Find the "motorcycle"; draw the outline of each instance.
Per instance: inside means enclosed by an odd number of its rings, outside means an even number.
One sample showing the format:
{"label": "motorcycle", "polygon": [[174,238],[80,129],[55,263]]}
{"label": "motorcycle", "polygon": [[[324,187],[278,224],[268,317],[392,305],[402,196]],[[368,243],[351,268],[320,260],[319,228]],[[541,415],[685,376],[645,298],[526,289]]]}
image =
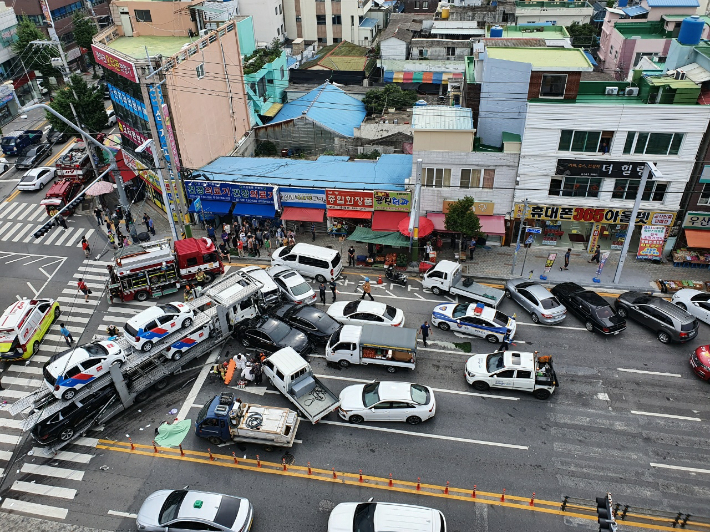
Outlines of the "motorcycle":
{"label": "motorcycle", "polygon": [[408,281],[406,274],[395,270],[394,267],[391,266],[385,269],[385,275],[388,280],[399,285],[406,286]]}

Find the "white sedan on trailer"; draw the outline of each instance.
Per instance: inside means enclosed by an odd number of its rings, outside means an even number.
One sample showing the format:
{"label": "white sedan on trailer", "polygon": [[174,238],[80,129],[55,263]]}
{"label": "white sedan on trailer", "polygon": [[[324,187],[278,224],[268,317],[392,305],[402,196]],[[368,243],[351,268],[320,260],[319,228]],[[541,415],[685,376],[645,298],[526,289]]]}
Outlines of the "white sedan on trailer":
{"label": "white sedan on trailer", "polygon": [[405,422],[415,425],[435,416],[436,404],[433,391],[430,387],[412,383],[387,381],[383,382],[375,381],[371,383],[349,386],[342,390],[340,394],[340,405],[338,412],[341,418],[355,424],[365,421],[394,421]]}
{"label": "white sedan on trailer", "polygon": [[480,303],[462,304],[449,303],[439,305],[432,311],[432,325],[444,331],[450,330],[486,339],[489,343],[508,342],[513,340],[516,330],[516,322],[514,317],[510,317],[503,313]]}
{"label": "white sedan on trailer", "polygon": [[681,289],[672,296],[672,303],[676,305],[698,319],[710,325],[710,294],[693,289]]}
{"label": "white sedan on trailer", "polygon": [[349,302],[345,301],[333,303],[328,309],[326,313],[339,322],[348,325],[382,325],[402,327],[404,326],[405,319],[403,311],[392,306],[380,302],[370,301],[357,300]]}

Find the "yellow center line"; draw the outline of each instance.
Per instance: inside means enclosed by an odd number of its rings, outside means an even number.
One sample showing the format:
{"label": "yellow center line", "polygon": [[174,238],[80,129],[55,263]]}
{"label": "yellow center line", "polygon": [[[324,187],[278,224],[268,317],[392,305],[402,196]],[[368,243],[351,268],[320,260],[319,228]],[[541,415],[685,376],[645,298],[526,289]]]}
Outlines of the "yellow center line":
{"label": "yellow center line", "polygon": [[14,200],[20,193],[21,191],[16,189],[5,201],[6,202],[10,202]]}

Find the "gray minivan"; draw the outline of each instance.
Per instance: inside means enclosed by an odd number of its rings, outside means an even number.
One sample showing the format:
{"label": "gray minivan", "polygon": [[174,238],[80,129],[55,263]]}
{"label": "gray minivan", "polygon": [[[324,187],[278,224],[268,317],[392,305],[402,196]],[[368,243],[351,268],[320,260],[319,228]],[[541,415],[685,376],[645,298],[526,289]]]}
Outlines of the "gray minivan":
{"label": "gray minivan", "polygon": [[699,329],[699,322],[689,313],[666,300],[640,292],[631,291],[622,294],[615,300],[615,306],[619,315],[623,318],[629,317],[657,333],[658,340],[665,344],[672,341],[682,343],[689,341],[696,337]]}

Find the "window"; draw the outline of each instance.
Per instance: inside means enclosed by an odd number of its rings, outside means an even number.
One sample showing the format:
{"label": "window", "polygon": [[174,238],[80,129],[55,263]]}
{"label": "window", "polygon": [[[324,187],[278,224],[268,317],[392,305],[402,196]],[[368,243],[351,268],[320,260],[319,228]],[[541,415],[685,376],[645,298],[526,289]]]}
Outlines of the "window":
{"label": "window", "polygon": [[430,2],[426,1],[423,1],[422,4],[422,9],[428,9],[428,3]]}
{"label": "window", "polygon": [[82,366],[84,370],[86,370],[96,366],[105,360],[101,358],[91,358],[81,363]]}
{"label": "window", "polygon": [[318,25],[326,25],[326,15],[316,15],[317,26]]}
{"label": "window", "polygon": [[448,57],[452,57],[456,55],[456,48],[454,47],[446,47],[446,54]]}
{"label": "window", "polygon": [[277,35],[279,36],[281,35],[281,31],[279,27],[277,27]]}
{"label": "window", "polygon": [[515,370],[505,370],[500,372],[495,375],[496,378],[513,378],[515,373]]}
{"label": "window", "polygon": [[697,202],[698,205],[709,205],[710,203],[710,183],[703,184],[703,188],[701,192],[700,197]]}
{"label": "window", "polygon": [[460,188],[480,188],[480,177],[481,171],[477,169],[462,169],[460,176]]}
{"label": "window", "polygon": [[[635,200],[641,180],[636,179],[616,179],[612,199]],[[643,201],[663,201],[668,187],[668,183],[648,180],[646,184],[642,198]]]}
{"label": "window", "polygon": [[285,71],[283,66],[281,66],[280,69],[280,79],[284,80]]}
{"label": "window", "polygon": [[419,58],[423,58],[428,57],[428,49],[419,49]]}
{"label": "window", "polygon": [[302,21],[301,16],[296,16],[296,22],[299,23]]}
{"label": "window", "polygon": [[414,9],[420,9],[420,1],[416,0],[415,0],[414,5]]}
{"label": "window", "polygon": [[51,12],[52,17],[55,21],[72,16],[75,11],[84,10],[83,2],[79,1],[53,10]]}
{"label": "window", "polygon": [[599,152],[606,153],[609,151],[614,132],[562,130],[558,147],[558,151],[586,152],[590,153]]}
{"label": "window", "polygon": [[433,168],[426,168],[424,171],[425,178],[424,182],[424,186],[437,188],[448,187],[450,186],[451,169]]}
{"label": "window", "polygon": [[281,15],[282,13],[282,7],[280,3],[278,6],[278,14]]}
{"label": "window", "polygon": [[203,63],[199,65],[198,65],[195,70],[196,70],[197,78],[200,79],[201,79],[205,76],[204,63]]}
{"label": "window", "polygon": [[624,154],[674,155],[678,155],[684,137],[684,133],[660,133],[638,132],[628,132],[624,149]]}
{"label": "window", "polygon": [[602,179],[598,178],[563,176],[558,177],[552,177],[548,194],[552,196],[577,197],[598,197],[601,186]]}
{"label": "window", "polygon": [[543,98],[547,97],[556,98],[560,98],[564,97],[565,90],[567,79],[567,74],[542,74],[542,81],[540,91],[540,97]]}
{"label": "window", "polygon": [[332,18],[332,24],[335,25],[342,25],[342,22],[341,15],[333,15]]}
{"label": "window", "polygon": [[333,43],[338,43],[342,42],[342,38],[335,38],[334,36],[333,41]]}
{"label": "window", "polygon": [[278,15],[278,7],[275,7],[275,15]]}
{"label": "window", "polygon": [[516,378],[521,379],[530,379],[532,375],[532,372],[530,371],[518,370],[516,376]]}
{"label": "window", "polygon": [[483,172],[483,189],[493,189],[494,185],[495,171],[494,169],[485,169]]}
{"label": "window", "polygon": [[134,12],[135,14],[136,22],[152,22],[152,19],[151,15],[150,10],[135,10]]}
{"label": "window", "polygon": [[320,44],[324,44],[326,43],[326,39],[321,37],[318,37],[317,42]]}

